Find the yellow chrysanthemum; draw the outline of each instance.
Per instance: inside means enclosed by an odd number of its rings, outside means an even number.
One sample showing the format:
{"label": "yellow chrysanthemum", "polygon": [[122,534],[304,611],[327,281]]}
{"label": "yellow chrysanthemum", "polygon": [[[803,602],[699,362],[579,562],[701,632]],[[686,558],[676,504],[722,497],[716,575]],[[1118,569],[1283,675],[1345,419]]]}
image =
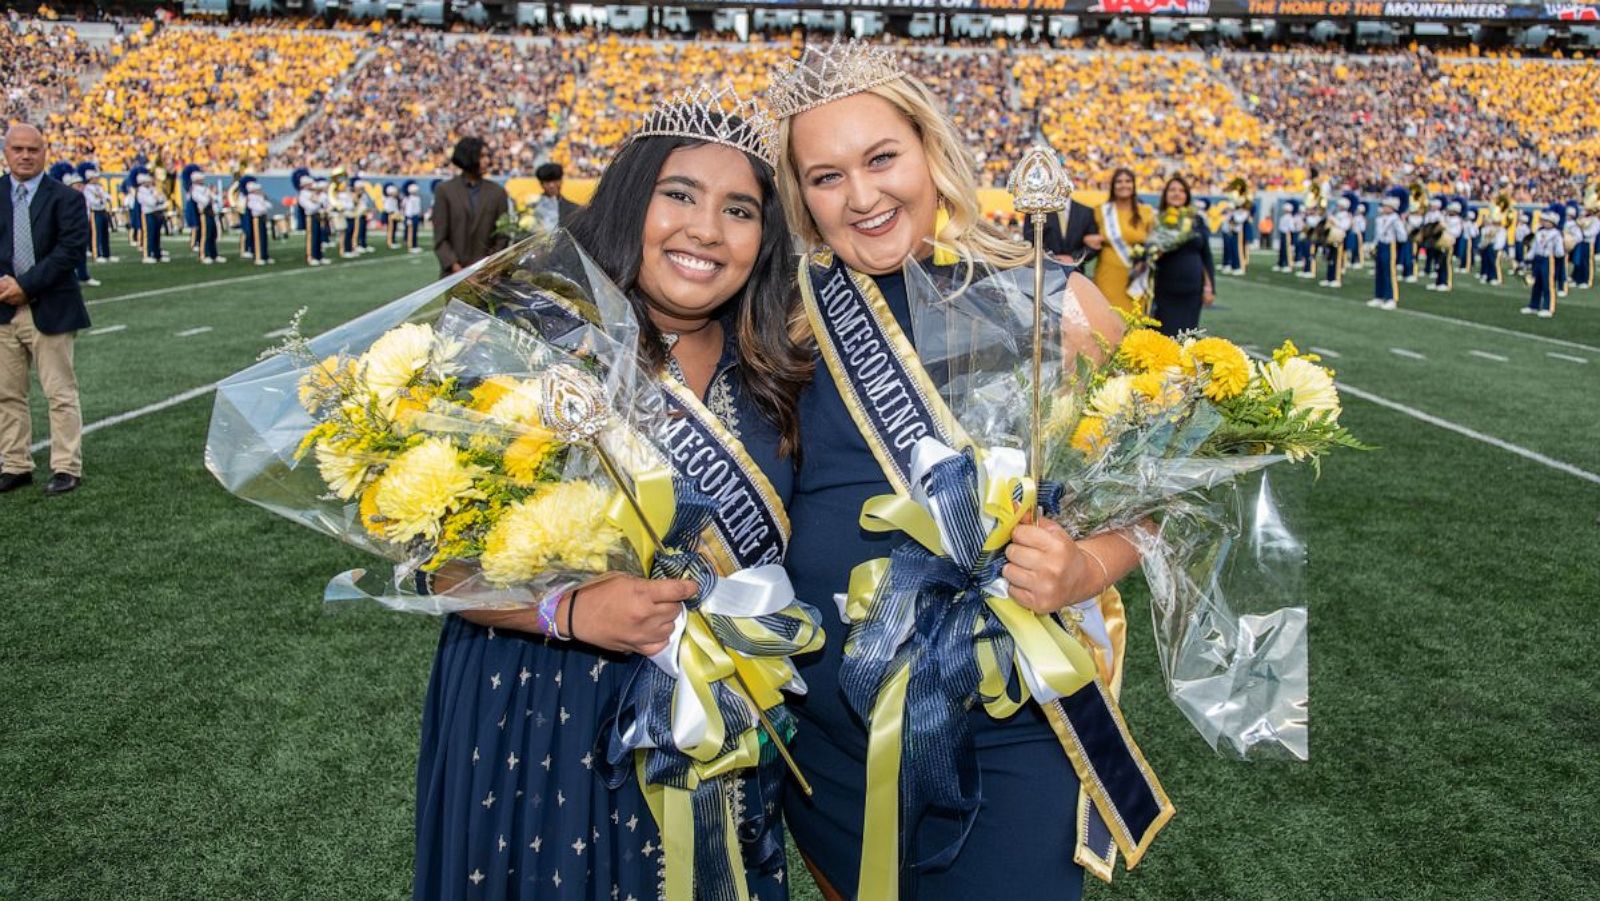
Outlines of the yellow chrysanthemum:
{"label": "yellow chrysanthemum", "polygon": [[1107,379],[1091,396],[1090,407],[1099,416],[1109,418],[1121,415],[1129,410],[1134,401],[1133,376],[1122,375]]}
{"label": "yellow chrysanthemum", "polygon": [[1290,359],[1299,358],[1315,363],[1320,361],[1321,357],[1316,354],[1302,354],[1292,340],[1286,339],[1282,345],[1272,353],[1272,358],[1275,363],[1281,365]]}
{"label": "yellow chrysanthemum", "polygon": [[1127,360],[1129,367],[1142,372],[1157,372],[1181,365],[1182,348],[1175,340],[1154,330],[1141,328],[1128,331],[1117,351]]}
{"label": "yellow chrysanthemum", "polygon": [[1157,407],[1166,408],[1178,404],[1183,398],[1183,389],[1178,383],[1183,377],[1176,367],[1161,371],[1145,372],[1133,377],[1132,386],[1135,393]]}
{"label": "yellow chrysanthemum", "polygon": [[1239,395],[1248,386],[1251,372],[1248,359],[1240,348],[1225,339],[1208,336],[1184,345],[1183,366],[1186,373],[1196,375],[1203,369],[1207,377],[1202,389],[1205,396],[1215,401],[1225,400]]}
{"label": "yellow chrysanthemum", "polygon": [[1282,363],[1275,362],[1261,365],[1261,378],[1274,393],[1291,392],[1293,405],[1297,409],[1323,413],[1329,421],[1337,421],[1341,411],[1341,405],[1331,374],[1328,370],[1302,357],[1290,357]]}
{"label": "yellow chrysanthemum", "polygon": [[553,483],[529,498],[512,505],[487,534],[481,562],[486,578],[503,585],[525,580],[549,569],[599,573],[607,566],[609,552],[623,540],[621,534],[605,517],[611,494],[588,480]]}
{"label": "yellow chrysanthemum", "polygon": [[398,456],[379,480],[375,500],[378,513],[384,517],[385,536],[394,541],[406,541],[418,536],[437,537],[441,519],[464,502],[479,496],[473,487],[474,480],[485,473],[483,469],[463,462],[460,452],[445,439],[429,438]]}
{"label": "yellow chrysanthemum", "polygon": [[500,398],[488,409],[487,416],[500,421],[538,427],[543,425],[541,410],[543,394],[540,384],[532,380],[518,380],[509,385]]}
{"label": "yellow chrysanthemum", "polygon": [[380,483],[375,482],[361,493],[358,514],[361,525],[371,534],[378,537],[383,537],[383,516],[379,513],[376,503],[377,488]]}
{"label": "yellow chrysanthemum", "polygon": [[387,413],[392,411],[395,398],[431,365],[441,369],[459,349],[457,345],[438,341],[431,325],[406,323],[391,330],[379,338],[361,358],[361,370],[365,375],[366,383]]}
{"label": "yellow chrysanthemum", "polygon": [[541,428],[527,427],[512,441],[503,454],[504,467],[507,475],[515,482],[522,485],[532,485],[546,460],[559,446],[553,433]]}
{"label": "yellow chrysanthemum", "polygon": [[1085,455],[1092,457],[1097,456],[1102,452],[1105,439],[1105,423],[1102,418],[1094,416],[1085,416],[1078,424],[1071,439],[1071,446]]}
{"label": "yellow chrysanthemum", "polygon": [[495,376],[486,380],[471,390],[470,408],[481,413],[487,413],[494,407],[496,403],[515,387],[517,381],[505,376]]}
{"label": "yellow chrysanthemum", "polygon": [[319,471],[325,483],[341,500],[349,500],[359,492],[371,469],[371,457],[358,452],[347,444],[331,441],[322,441],[315,446],[315,454]]}

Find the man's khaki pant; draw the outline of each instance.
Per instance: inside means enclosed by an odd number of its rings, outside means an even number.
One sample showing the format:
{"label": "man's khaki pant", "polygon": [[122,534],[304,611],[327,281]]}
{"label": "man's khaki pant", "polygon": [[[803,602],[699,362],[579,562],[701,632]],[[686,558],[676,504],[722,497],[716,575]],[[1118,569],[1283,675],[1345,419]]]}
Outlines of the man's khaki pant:
{"label": "man's khaki pant", "polygon": [[77,383],[73,363],[74,333],[46,336],[35,330],[30,305],[18,307],[11,322],[0,326],[0,471],[11,473],[29,472],[34,468],[29,448],[32,440],[29,404],[30,365],[36,365],[48,405],[51,436],[50,472],[82,476],[81,443],[82,424]]}

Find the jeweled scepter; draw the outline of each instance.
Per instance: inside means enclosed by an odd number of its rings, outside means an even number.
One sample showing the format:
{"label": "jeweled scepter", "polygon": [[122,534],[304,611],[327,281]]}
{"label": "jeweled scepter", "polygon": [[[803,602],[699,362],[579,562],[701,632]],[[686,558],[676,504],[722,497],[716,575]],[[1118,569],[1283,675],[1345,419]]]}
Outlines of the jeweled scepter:
{"label": "jeweled scepter", "polygon": [[1043,460],[1042,447],[1043,425],[1042,375],[1044,295],[1044,264],[1043,233],[1046,217],[1068,208],[1073,186],[1051,149],[1034,144],[1011,172],[1007,185],[1015,210],[1028,216],[1031,222],[1034,266],[1032,372],[1030,421],[1031,429],[1029,464],[1031,476],[1036,484],[1041,480]]}
{"label": "jeweled scepter", "polygon": [[[611,423],[612,413],[606,402],[604,389],[593,376],[575,367],[563,365],[552,368],[545,378],[546,385],[541,411],[545,424],[555,430],[559,438],[568,443],[584,443],[594,449],[604,470],[630,505],[649,538],[656,554],[665,554],[667,550],[618,465],[601,440],[601,434]],[[780,733],[770,721],[741,673],[735,667],[733,677],[748,698],[757,717],[804,794],[809,798],[814,792],[786,747]],[[687,610],[689,616],[699,618],[709,634],[713,634],[700,609]]]}

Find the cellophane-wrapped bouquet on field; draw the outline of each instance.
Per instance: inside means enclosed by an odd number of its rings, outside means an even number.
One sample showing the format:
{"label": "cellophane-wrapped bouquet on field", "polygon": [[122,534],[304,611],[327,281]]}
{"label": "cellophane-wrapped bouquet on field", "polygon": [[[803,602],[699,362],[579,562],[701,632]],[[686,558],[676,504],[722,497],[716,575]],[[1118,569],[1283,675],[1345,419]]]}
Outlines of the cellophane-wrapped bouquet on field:
{"label": "cellophane-wrapped bouquet on field", "polygon": [[[1276,463],[1308,463],[1314,469],[1331,449],[1364,447],[1339,422],[1341,408],[1332,373],[1288,341],[1268,359],[1253,359],[1228,340],[1197,331],[1173,340],[1144,319],[1124,320],[1103,304],[1082,304],[1056,270],[1046,282],[1042,364],[1042,489],[1061,492],[1054,517],[1075,539],[1120,529],[1138,546],[1149,588],[1156,643],[1169,695],[1215,750],[1233,755],[1307,757],[1308,656],[1305,608],[1300,594],[1305,548],[1284,523],[1266,469]],[[952,412],[978,446],[1029,449],[1032,432],[1032,271],[993,273],[978,267],[944,279],[909,273],[916,345]]]}
{"label": "cellophane-wrapped bouquet on field", "polygon": [[[460,273],[311,339],[293,331],[282,347],[220,385],[207,447],[207,466],[231,493],[392,562],[385,571],[352,570],[332,578],[324,597],[330,601],[368,599],[398,610],[429,613],[533,607],[552,589],[613,572],[699,581],[701,593],[686,604],[668,648],[638,663],[615,707],[619,726],[603,740],[613,783],[637,773],[665,834],[668,896],[735,897],[743,869],[724,783],[763,770],[762,780],[778,779],[775,737],[757,725],[764,713],[781,733],[793,729],[780,692],[805,690],[788,657],[822,643],[815,610],[797,601],[780,564],[719,572],[701,551],[714,501],[677,477],[660,443],[669,415],[661,379],[641,365],[638,323],[627,300],[564,231],[522,242]],[[782,844],[769,840],[751,846],[775,850],[781,867]]]}

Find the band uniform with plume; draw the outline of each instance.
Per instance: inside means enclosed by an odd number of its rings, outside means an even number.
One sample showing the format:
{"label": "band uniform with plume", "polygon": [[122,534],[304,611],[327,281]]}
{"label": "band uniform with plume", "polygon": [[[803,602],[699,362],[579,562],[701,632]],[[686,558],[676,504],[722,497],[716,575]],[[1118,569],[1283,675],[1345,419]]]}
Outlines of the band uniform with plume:
{"label": "band uniform with plume", "polygon": [[678,136],[721,144],[760,158],[770,166],[776,167],[776,121],[753,99],[741,97],[731,85],[725,84],[719,87],[702,86],[677,94],[669,101],[659,104],[649,112],[630,140],[650,136]]}
{"label": "band uniform with plume", "polygon": [[773,76],[766,94],[767,103],[772,115],[781,120],[841,98],[866,91],[905,75],[893,53],[888,49],[852,40],[833,42],[825,46],[807,45],[800,59]]}

